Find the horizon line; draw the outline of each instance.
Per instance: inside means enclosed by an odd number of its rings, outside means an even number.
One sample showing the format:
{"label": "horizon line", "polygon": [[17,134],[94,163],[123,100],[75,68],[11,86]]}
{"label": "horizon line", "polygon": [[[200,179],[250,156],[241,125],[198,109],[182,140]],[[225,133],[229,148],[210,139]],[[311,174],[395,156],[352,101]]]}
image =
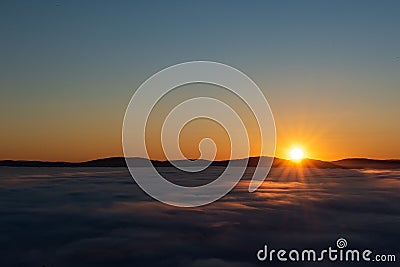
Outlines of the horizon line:
{"label": "horizon line", "polygon": [[[110,156],[106,157],[97,158],[81,161],[65,161],[61,160],[53,161],[49,160],[31,159],[0,159],[0,162],[8,161],[25,162],[33,162],[64,163],[78,163],[76,164],[91,162],[99,160],[118,158],[131,159],[141,159],[153,161],[164,162],[179,161],[190,160],[188,161],[202,160],[212,162],[221,162],[235,160],[243,160],[247,158],[223,159],[216,160],[202,159],[175,159],[171,160],[165,159],[154,159],[143,157],[135,156],[131,157],[117,156]],[[332,160],[326,160],[314,158],[304,158],[301,160],[314,160],[326,162],[332,162],[351,159],[354,160],[365,160],[388,161],[400,161],[400,158],[387,158],[383,159],[363,157],[346,157],[348,158],[343,158]],[[283,160],[292,161],[294,160],[287,158],[283,158],[275,156],[274,157],[263,155],[258,156],[250,156],[246,159],[266,157]]]}

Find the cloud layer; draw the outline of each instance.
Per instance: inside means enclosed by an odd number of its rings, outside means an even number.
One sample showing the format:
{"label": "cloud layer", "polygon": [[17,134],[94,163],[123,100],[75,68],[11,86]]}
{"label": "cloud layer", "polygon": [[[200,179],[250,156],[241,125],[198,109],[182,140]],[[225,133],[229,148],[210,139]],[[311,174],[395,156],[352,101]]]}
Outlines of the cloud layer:
{"label": "cloud layer", "polygon": [[[0,168],[0,221],[2,266],[193,266],[266,266],[267,262],[258,262],[256,252],[265,245],[276,248],[324,248],[334,245],[339,237],[347,238],[350,248],[368,248],[377,253],[396,253],[399,260],[400,220],[400,173],[395,171],[366,171],[277,168],[273,170],[263,186],[253,194],[247,192],[249,174],[244,178],[234,191],[215,203],[199,208],[176,208],[159,203],[148,196],[133,182],[125,168]],[[191,178],[180,173],[174,178],[186,181]],[[219,167],[213,167],[210,176],[220,171]],[[280,266],[277,261],[267,266]],[[172,169],[164,168],[164,172],[171,173]],[[320,266],[331,266],[328,261]]]}

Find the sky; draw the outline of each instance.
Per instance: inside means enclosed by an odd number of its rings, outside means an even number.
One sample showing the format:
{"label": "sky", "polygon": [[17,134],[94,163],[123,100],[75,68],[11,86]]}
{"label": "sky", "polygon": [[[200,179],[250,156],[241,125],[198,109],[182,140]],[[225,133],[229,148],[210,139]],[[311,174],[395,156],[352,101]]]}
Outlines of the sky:
{"label": "sky", "polygon": [[168,66],[192,60],[209,60],[228,64],[244,72],[258,84],[268,100],[275,118],[277,135],[277,156],[285,158],[292,146],[302,146],[307,157],[328,160],[350,157],[389,158],[400,158],[400,125],[398,117],[400,113],[400,15],[400,3],[396,1],[229,1],[114,1],[1,1],[0,6],[0,86],[1,90],[0,115],[2,126],[0,134],[0,159],[13,159],[63,161],[82,161],[97,158],[122,155],[121,131],[124,112],[134,91],[150,76]]}

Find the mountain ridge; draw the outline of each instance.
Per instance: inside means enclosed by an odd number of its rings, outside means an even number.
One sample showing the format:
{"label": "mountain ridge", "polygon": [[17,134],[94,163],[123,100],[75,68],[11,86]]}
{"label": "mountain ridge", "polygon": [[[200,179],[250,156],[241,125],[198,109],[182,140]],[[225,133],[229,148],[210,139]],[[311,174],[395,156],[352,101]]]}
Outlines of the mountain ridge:
{"label": "mountain ridge", "polygon": [[[400,160],[395,159],[383,160],[364,158],[349,158],[333,161],[325,161],[306,158],[298,162],[275,157],[273,160],[272,167],[301,167],[310,168],[333,169],[337,168],[342,169],[400,169]],[[124,157],[109,157],[80,162],[66,162],[62,161],[58,162],[19,160],[0,160],[0,167],[81,167],[126,167],[126,162]],[[261,156],[263,157],[249,157],[247,167],[255,167],[260,160],[268,162],[273,159],[270,157]],[[173,167],[172,163],[168,161],[152,160],[153,165],[156,167]],[[145,158],[134,157],[126,159],[137,166],[144,165]],[[215,161],[211,162],[207,160],[201,160],[210,163],[211,166],[227,166],[228,160]],[[236,163],[246,159],[234,159],[233,162]],[[180,160],[174,160],[173,163],[179,163]]]}

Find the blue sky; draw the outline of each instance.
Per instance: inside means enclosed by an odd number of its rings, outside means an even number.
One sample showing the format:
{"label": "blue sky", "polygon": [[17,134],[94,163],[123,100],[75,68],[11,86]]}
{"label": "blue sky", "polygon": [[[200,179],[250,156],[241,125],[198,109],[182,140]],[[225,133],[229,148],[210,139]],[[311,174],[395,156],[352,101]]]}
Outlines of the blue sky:
{"label": "blue sky", "polygon": [[[400,147],[392,144],[400,133],[398,123],[400,86],[400,3],[395,1],[165,1],[4,1],[0,5],[0,59],[0,86],[2,96],[0,100],[2,119],[9,127],[1,133],[3,151],[2,158],[63,158],[55,152],[40,156],[40,144],[50,139],[55,147],[64,142],[81,144],[94,133],[102,132],[107,145],[97,154],[103,156],[120,154],[119,147],[110,149],[120,142],[120,127],[124,110],[134,90],[147,78],[164,67],[190,60],[211,60],[231,65],[243,71],[256,81],[266,94],[282,132],[297,132],[291,126],[308,117],[311,129],[334,117],[340,122],[331,126],[333,130],[348,129],[334,135],[346,139],[374,129],[383,129],[358,142],[356,147],[345,156],[400,157]],[[374,150],[370,144],[379,141],[382,136],[386,140],[382,150]],[[340,154],[316,152],[315,157],[338,158]],[[88,146],[81,158],[93,157]],[[283,135],[280,140],[291,138]]]}

